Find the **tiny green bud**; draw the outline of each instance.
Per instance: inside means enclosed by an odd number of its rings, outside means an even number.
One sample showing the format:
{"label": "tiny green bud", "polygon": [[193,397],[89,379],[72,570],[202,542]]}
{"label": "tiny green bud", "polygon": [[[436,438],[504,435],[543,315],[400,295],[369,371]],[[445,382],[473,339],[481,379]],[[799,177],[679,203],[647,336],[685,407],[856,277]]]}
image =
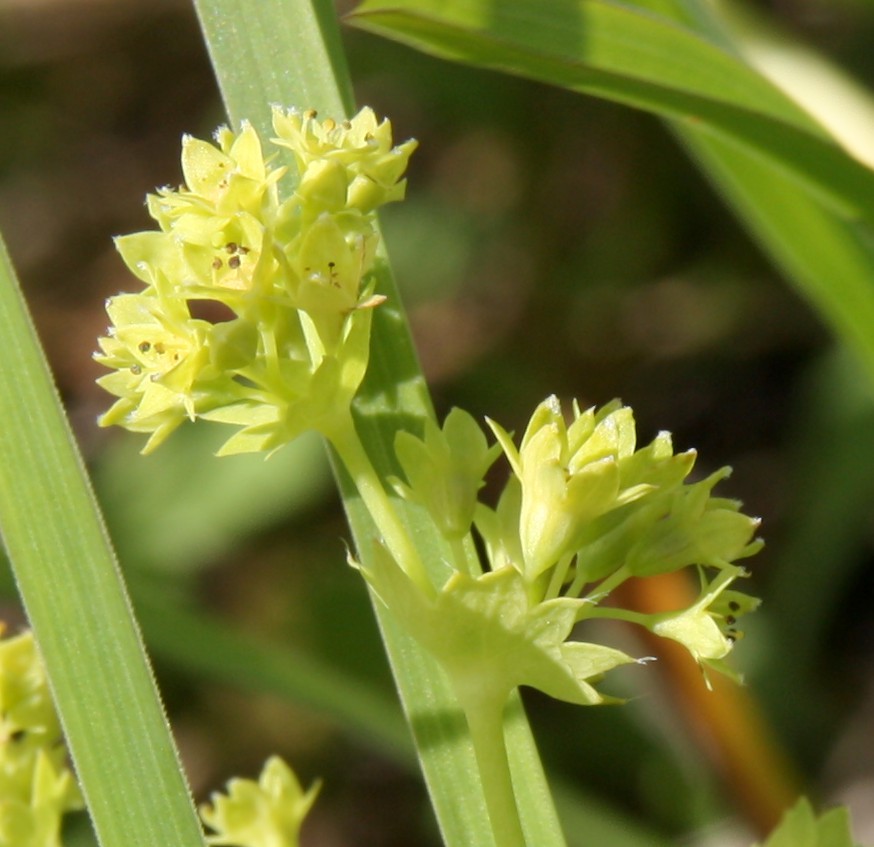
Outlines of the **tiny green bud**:
{"label": "tiny green bud", "polygon": [[498,445],[488,446],[484,434],[472,416],[460,409],[455,408],[450,411],[441,430],[431,419],[425,421],[424,439],[420,439],[407,432],[400,431],[395,438],[395,451],[409,485],[395,479],[391,482],[401,495],[424,506],[435,521],[441,532],[449,539],[460,539],[468,533],[477,503],[477,493],[484,483],[485,473],[494,461],[500,449]]}

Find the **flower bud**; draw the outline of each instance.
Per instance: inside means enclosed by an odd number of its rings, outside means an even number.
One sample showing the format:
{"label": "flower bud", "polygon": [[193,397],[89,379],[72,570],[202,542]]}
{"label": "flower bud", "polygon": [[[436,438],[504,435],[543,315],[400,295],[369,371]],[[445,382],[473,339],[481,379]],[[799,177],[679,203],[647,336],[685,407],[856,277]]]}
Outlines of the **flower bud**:
{"label": "flower bud", "polygon": [[518,452],[505,430],[490,422],[523,488],[519,530],[524,559],[525,579],[533,580],[563,557],[575,553],[583,539],[587,526],[600,515],[637,499],[653,488],[648,484],[623,485],[620,461],[633,454],[635,443],[634,424],[630,409],[614,404],[597,413],[592,409],[582,413],[575,409],[575,418],[570,427],[566,427],[558,400],[553,396],[540,405],[532,416]]}
{"label": "flower bud", "polygon": [[425,420],[424,440],[406,432],[400,431],[395,440],[395,452],[409,484],[393,479],[394,488],[403,496],[424,506],[435,521],[441,532],[449,539],[460,539],[469,532],[477,502],[477,494],[483,483],[484,476],[500,449],[498,445],[489,448],[482,430],[469,414],[455,407],[446,418],[442,430],[430,419]]}

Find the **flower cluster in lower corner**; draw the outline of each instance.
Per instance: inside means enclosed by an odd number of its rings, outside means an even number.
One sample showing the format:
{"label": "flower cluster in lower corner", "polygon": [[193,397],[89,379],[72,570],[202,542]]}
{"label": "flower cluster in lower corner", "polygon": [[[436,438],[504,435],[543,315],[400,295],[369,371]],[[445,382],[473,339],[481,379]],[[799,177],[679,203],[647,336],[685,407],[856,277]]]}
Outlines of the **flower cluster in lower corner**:
{"label": "flower cluster in lower corner", "polygon": [[282,759],[274,755],[265,764],[257,781],[237,778],[228,781],[227,794],[213,793],[210,803],[202,806],[200,812],[202,820],[215,833],[206,837],[210,845],[227,845],[231,847],[298,847],[301,826],[316,798],[320,787],[318,783],[304,791],[294,773]]}
{"label": "flower cluster in lower corner", "polygon": [[[518,446],[502,427],[489,421],[513,471],[494,509],[475,501],[484,474],[496,456],[468,415],[454,410],[442,430],[428,425],[422,438],[403,432],[395,445],[406,480],[394,483],[400,494],[426,509],[449,544],[474,525],[487,558],[485,575],[455,573],[434,596],[425,596],[383,548],[376,549],[375,563],[360,569],[401,623],[440,660],[458,687],[467,677],[483,688],[486,675],[502,678],[496,688],[507,693],[516,685],[531,685],[570,702],[598,704],[606,699],[593,686],[604,672],[634,659],[602,645],[566,641],[575,623],[592,618],[616,618],[642,626],[657,635],[681,643],[703,668],[731,673],[724,661],[738,635],[737,620],[757,607],[758,601],[730,587],[747,572],[737,562],[755,554],[763,544],[756,536],[759,521],[742,513],[738,501],[713,496],[713,488],[730,473],[727,467],[695,482],[688,481],[697,457],[693,451],[675,454],[669,433],[660,432],[650,444],[638,449],[633,411],[617,402],[584,411],[574,404],[569,421],[554,396],[536,408]],[[689,608],[649,615],[614,603],[614,590],[630,577],[645,578],[686,568],[697,570],[701,589]]]}
{"label": "flower cluster in lower corner", "polygon": [[[115,243],[125,263],[145,287],[139,292],[111,297],[106,307],[112,324],[95,358],[112,371],[97,381],[118,399],[100,422],[151,434],[144,452],[153,449],[185,419],[210,418],[237,425],[241,431],[224,446],[225,453],[272,449],[293,438],[302,429],[319,428],[329,407],[347,408],[366,370],[371,310],[383,299],[374,293],[377,232],[374,213],[377,206],[403,198],[405,183],[402,176],[415,142],[392,146],[391,125],[366,108],[349,121],[319,120],[314,112],[273,109],[274,153],[265,155],[262,141],[253,127],[245,124],[238,134],[225,127],[217,132],[214,144],[186,136],[182,146],[183,186],[162,189],[148,198],[148,208],[159,229],[118,238]],[[278,185],[288,171],[295,189],[284,198]],[[273,163],[286,150],[290,166]]]}
{"label": "flower cluster in lower corner", "polygon": [[50,696],[45,672],[31,633],[25,632],[16,636],[0,639],[0,845],[19,847],[60,847],[61,821],[66,812],[81,808],[82,804],[76,781],[68,765],[60,727]]}

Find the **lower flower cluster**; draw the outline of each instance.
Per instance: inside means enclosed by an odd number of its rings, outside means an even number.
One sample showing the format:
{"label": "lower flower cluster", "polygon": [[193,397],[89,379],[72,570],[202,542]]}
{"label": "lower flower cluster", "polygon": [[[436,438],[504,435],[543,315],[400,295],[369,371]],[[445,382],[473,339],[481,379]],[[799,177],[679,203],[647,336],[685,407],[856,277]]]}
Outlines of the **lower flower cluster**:
{"label": "lower flower cluster", "polygon": [[72,772],[68,766],[60,726],[51,700],[44,668],[37,652],[32,633],[25,632],[16,636],[0,639],[0,844],[18,847],[61,847],[60,835],[62,818],[65,813],[82,807],[82,800]]}
{"label": "lower flower cluster", "polygon": [[[636,660],[604,645],[567,641],[576,622],[596,618],[620,618],[683,645],[703,668],[733,674],[724,661],[738,636],[737,621],[757,606],[759,601],[729,587],[747,572],[737,562],[756,553],[763,544],[755,535],[760,522],[741,513],[738,501],[712,496],[713,487],[730,473],[727,467],[699,481],[687,482],[695,461],[694,451],[675,455],[669,434],[661,433],[648,445],[638,450],[632,410],[616,402],[582,412],[575,404],[569,424],[556,398],[550,397],[535,410],[518,448],[502,426],[489,422],[513,470],[495,509],[476,501],[485,473],[497,455],[469,415],[454,409],[443,428],[427,424],[423,439],[404,432],[397,437],[397,455],[407,481],[394,482],[399,494],[425,508],[450,544],[474,527],[482,539],[488,566],[483,576],[454,573],[435,595],[418,585],[385,550],[379,550],[380,565],[363,568],[364,575],[395,616],[440,660],[458,686],[487,687],[491,683],[504,699],[518,684],[536,687],[557,698],[585,705],[608,700],[593,685],[607,670]],[[614,590],[627,580],[686,569],[696,569],[700,586],[697,600],[686,609],[648,615],[613,603]]]}
{"label": "lower flower cluster", "polygon": [[[15,636],[0,639],[0,846],[5,847],[62,847],[61,832],[64,814],[84,807],[77,783],[68,763],[60,725],[50,695],[46,674],[30,630]],[[211,803],[201,806],[200,817],[213,834],[205,837],[209,844],[239,847],[298,847],[300,828],[318,793],[319,783],[304,791],[293,771],[276,755],[267,761],[258,780],[230,779],[227,794],[213,793]]]}

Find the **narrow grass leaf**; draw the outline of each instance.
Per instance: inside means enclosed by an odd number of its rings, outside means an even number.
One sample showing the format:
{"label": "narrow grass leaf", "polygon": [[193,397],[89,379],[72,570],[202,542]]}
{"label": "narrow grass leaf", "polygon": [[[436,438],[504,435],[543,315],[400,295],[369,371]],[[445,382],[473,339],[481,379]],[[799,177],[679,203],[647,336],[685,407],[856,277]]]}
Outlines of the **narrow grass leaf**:
{"label": "narrow grass leaf", "polygon": [[0,526],[19,589],[49,673],[52,689],[75,764],[102,847],[153,847],[158,844],[179,847],[201,847],[202,836],[117,566],[85,473],[4,247],[0,242],[0,335],[4,339],[0,372]]}
{"label": "narrow grass leaf", "polygon": [[441,57],[531,78],[639,108],[747,147],[813,191],[844,216],[874,218],[874,172],[849,156],[801,109],[741,59],[699,33],[649,12],[606,0],[564,0],[552,4],[522,0],[365,0],[347,19],[356,26],[386,36]]}

